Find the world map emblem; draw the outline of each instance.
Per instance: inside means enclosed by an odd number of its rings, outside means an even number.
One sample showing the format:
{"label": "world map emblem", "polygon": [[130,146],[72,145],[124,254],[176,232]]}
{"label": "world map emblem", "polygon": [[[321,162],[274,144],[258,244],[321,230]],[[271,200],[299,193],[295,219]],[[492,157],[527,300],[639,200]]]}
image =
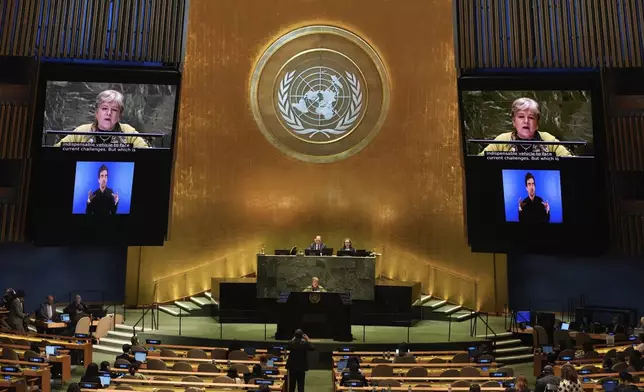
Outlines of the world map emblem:
{"label": "world map emblem", "polygon": [[375,137],[386,116],[389,100],[389,83],[384,64],[373,48],[352,32],[332,26],[308,26],[288,33],[272,43],[259,59],[251,78],[250,99],[254,117],[261,131],[270,143],[286,154],[301,160],[318,163],[331,162],[346,158],[359,152]]}

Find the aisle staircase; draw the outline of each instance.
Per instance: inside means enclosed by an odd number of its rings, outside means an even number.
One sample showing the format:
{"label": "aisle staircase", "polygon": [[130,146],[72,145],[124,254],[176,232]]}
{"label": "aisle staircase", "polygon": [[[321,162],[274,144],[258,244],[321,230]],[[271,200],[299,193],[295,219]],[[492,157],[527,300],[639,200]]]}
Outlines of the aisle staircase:
{"label": "aisle staircase", "polygon": [[476,316],[477,312],[466,308],[464,306],[451,303],[446,300],[434,297],[431,295],[422,295],[421,298],[414,303],[413,308],[415,309],[420,320],[439,320],[446,321],[451,319],[452,322],[460,322],[467,321]]}
{"label": "aisle staircase", "polygon": [[496,361],[504,364],[511,364],[532,362],[534,358],[533,355],[533,347],[523,345],[521,340],[515,337],[515,335],[511,332],[502,332],[495,335],[491,334],[486,335],[477,335],[477,338],[492,340],[493,348],[492,354],[495,358]]}
{"label": "aisle staircase", "polygon": [[[107,335],[100,339],[98,343],[93,345],[94,351],[109,354],[118,355],[123,353],[122,348],[123,344],[131,344],[131,339],[134,331],[132,326],[123,324],[115,324],[115,331],[108,331]],[[141,332],[142,328],[140,327],[136,327],[137,332]]]}
{"label": "aisle staircase", "polygon": [[201,294],[189,297],[183,300],[178,300],[162,304],[159,305],[159,310],[170,315],[177,317],[204,316],[212,316],[218,307],[218,303],[212,297],[211,293],[208,291]]}

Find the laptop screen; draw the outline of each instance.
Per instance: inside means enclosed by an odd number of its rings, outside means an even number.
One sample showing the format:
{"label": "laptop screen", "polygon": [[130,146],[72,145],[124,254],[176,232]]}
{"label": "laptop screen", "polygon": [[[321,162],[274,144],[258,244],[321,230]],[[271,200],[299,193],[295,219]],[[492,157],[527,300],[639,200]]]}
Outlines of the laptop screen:
{"label": "laptop screen", "polygon": [[46,346],[45,349],[45,351],[48,356],[52,356],[56,355],[56,347],[54,346]]}
{"label": "laptop screen", "polygon": [[143,352],[135,352],[134,356],[136,361],[140,362],[142,363],[146,361],[147,353]]}
{"label": "laptop screen", "polygon": [[111,381],[111,377],[109,372],[99,372],[99,376],[101,383],[102,386],[105,387],[109,386]]}
{"label": "laptop screen", "polygon": [[568,329],[569,331],[570,324],[568,323],[562,323],[561,326],[561,330],[567,331]]}
{"label": "laptop screen", "polygon": [[549,345],[544,345],[543,347],[542,345],[543,353],[548,354],[553,353],[553,346]]}
{"label": "laptop screen", "polygon": [[347,362],[346,360],[342,360],[338,362],[337,365],[338,370],[340,371],[344,370],[347,366]]}
{"label": "laptop screen", "polygon": [[70,321],[70,317],[69,314],[61,314],[60,317],[61,321],[64,322],[68,322]]}
{"label": "laptop screen", "polygon": [[267,367],[274,367],[274,361],[273,359],[269,359],[267,362]]}

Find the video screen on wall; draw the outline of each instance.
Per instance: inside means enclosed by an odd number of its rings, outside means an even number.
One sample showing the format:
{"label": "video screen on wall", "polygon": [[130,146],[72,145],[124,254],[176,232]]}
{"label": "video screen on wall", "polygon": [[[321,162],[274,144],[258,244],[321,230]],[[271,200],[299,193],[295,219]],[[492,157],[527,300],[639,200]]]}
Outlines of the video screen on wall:
{"label": "video screen on wall", "polygon": [[[459,85],[461,130],[465,159],[466,190],[468,239],[473,250],[483,252],[580,253],[595,253],[594,247],[603,248],[605,220],[603,192],[596,147],[596,130],[602,127],[601,90],[594,74],[546,76],[527,75],[507,77],[493,76],[460,78]],[[587,241],[595,241],[589,246]]]}
{"label": "video screen on wall", "polygon": [[179,72],[160,69],[132,68],[117,68],[50,63],[44,65],[39,76],[34,152],[35,161],[31,192],[30,233],[36,243],[46,245],[65,245],[78,244],[161,245],[167,232],[173,152],[180,77]]}

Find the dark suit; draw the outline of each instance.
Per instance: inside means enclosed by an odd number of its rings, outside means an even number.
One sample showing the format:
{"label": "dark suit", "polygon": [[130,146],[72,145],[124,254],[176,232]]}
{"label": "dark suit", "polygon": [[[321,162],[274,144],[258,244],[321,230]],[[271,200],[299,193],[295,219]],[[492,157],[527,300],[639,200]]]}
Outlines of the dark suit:
{"label": "dark suit", "polygon": [[288,371],[288,381],[289,387],[288,392],[294,392],[297,384],[298,392],[304,392],[305,378],[306,371],[309,371],[308,356],[308,352],[314,349],[313,344],[302,339],[294,339],[289,342],[289,356],[287,360],[286,367]]}
{"label": "dark suit", "polygon": [[536,382],[535,388],[535,392],[544,392],[548,384],[552,384],[553,385],[558,386],[560,382],[560,378],[557,377],[551,374],[548,374],[537,379]]}
{"label": "dark suit", "polygon": [[309,247],[310,250],[321,250],[326,248],[326,245],[324,243],[320,243],[319,246],[314,242]]}
{"label": "dark suit", "polygon": [[530,197],[525,198],[521,203],[521,209],[519,212],[519,222],[524,223],[548,223],[550,220],[550,215],[543,204],[543,199],[538,196],[534,196],[534,199],[530,199]]}
{"label": "dark suit", "polygon": [[50,320],[54,321],[58,319],[58,316],[56,312],[56,305],[54,304],[50,305],[51,307],[51,317],[48,317],[47,306],[49,305],[46,303],[42,303],[40,307],[36,313],[36,318],[42,320]]}
{"label": "dark suit", "polygon": [[356,249],[352,247],[348,248],[345,248],[343,245],[339,250],[339,251],[355,253],[356,251]]}
{"label": "dark suit", "polygon": [[24,325],[24,321],[26,316],[24,312],[24,305],[18,298],[14,298],[11,303],[9,308],[9,312],[8,323],[12,330],[14,330],[24,334],[25,332]]}
{"label": "dark suit", "polygon": [[77,315],[81,313],[87,314],[88,313],[87,306],[82,302],[81,301],[78,305],[75,301],[68,305],[66,309],[67,313],[69,313],[71,318],[73,318]]}

